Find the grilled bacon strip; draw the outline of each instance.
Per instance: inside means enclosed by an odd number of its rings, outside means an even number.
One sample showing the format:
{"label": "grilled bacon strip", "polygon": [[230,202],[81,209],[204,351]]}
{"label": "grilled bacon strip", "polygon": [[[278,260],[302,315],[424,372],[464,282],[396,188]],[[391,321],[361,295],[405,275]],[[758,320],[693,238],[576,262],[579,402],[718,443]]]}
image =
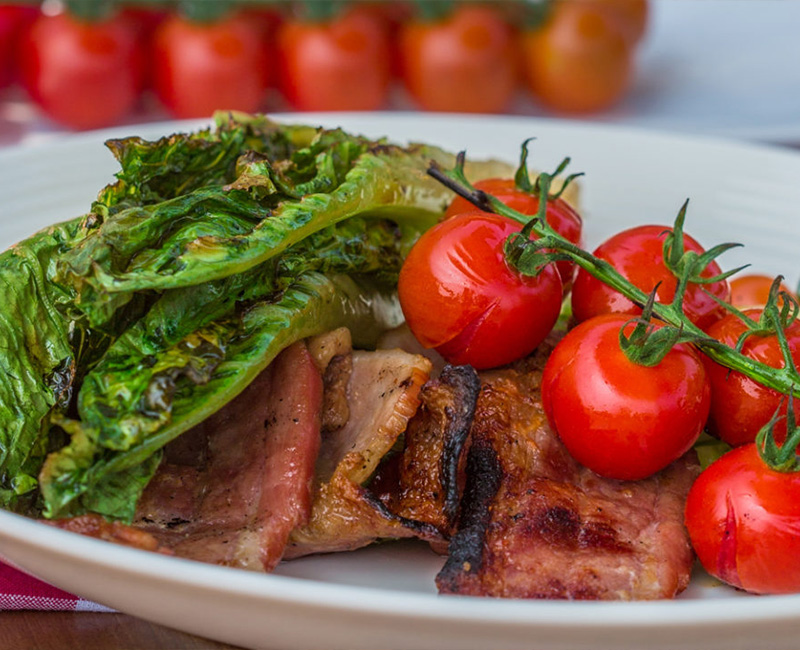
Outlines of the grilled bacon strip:
{"label": "grilled bacon strip", "polygon": [[281,559],[291,531],[308,520],[311,507],[311,487],[315,463],[320,445],[320,412],[322,404],[322,379],[304,343],[296,343],[285,350],[229,405],[180,438],[167,451],[166,460],[144,492],[137,509],[137,526],[149,533],[180,556],[207,562],[269,572]]}
{"label": "grilled bacon strip", "polygon": [[459,527],[450,544],[448,560],[436,580],[440,593],[519,598],[576,599],[653,599],[673,597],[688,585],[693,555],[681,518],[686,494],[699,469],[690,454],[654,477],[634,483],[603,479],[575,462],[548,426],[542,409],[539,388],[543,360],[540,355],[507,369],[486,374],[474,418],[465,489]]}
{"label": "grilled bacon strip", "polygon": [[161,545],[156,537],[145,531],[116,521],[108,521],[99,514],[89,513],[78,516],[54,520],[42,520],[47,524],[64,530],[130,547],[156,552],[167,555],[174,555],[172,549]]}
{"label": "grilled bacon strip", "polygon": [[[337,342],[320,346],[319,341],[311,341],[312,349],[337,348],[324,375],[325,386],[341,386],[337,378],[346,376],[347,422],[337,429],[326,428],[315,470],[313,506],[309,522],[293,531],[285,553],[287,559],[313,554],[357,549],[381,538],[420,537],[424,539],[441,539],[437,529],[423,522],[413,521],[390,511],[366,486],[382,459],[390,452],[416,412],[420,403],[420,389],[430,376],[431,364],[424,357],[397,349],[368,352],[351,352],[349,361],[344,359],[342,347]],[[328,412],[326,422],[339,421]]]}

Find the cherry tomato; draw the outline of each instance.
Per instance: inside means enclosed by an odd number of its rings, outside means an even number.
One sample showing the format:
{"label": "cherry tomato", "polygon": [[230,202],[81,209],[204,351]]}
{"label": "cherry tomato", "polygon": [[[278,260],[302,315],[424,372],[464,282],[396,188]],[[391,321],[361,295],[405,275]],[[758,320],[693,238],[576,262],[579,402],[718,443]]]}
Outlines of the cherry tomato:
{"label": "cherry tomato", "polygon": [[143,73],[142,51],[134,29],[119,16],[95,21],[83,21],[63,13],[55,15],[40,15],[30,28],[22,46],[22,68],[23,80],[32,98],[51,119],[67,127],[77,129],[95,128],[113,124],[132,110],[138,100],[142,85]]}
{"label": "cherry tomato", "polygon": [[623,32],[609,14],[592,2],[566,2],[556,2],[547,21],[539,27],[523,32],[521,39],[522,65],[528,87],[534,98],[547,108],[564,113],[587,113],[607,109],[620,100],[630,85],[633,75],[633,49]]}
{"label": "cherry tomato", "polygon": [[153,78],[155,67],[153,59],[153,37],[158,27],[169,15],[168,10],[152,6],[124,6],[120,11],[122,19],[128,23],[135,32],[143,50],[144,64],[143,87],[150,90],[154,84]]}
{"label": "cherry tomato", "polygon": [[[513,179],[492,178],[474,182],[474,187],[495,197],[516,211],[528,215],[538,214],[539,200],[536,195],[517,188]],[[549,225],[566,239],[577,245],[581,245],[582,229],[582,218],[564,199],[548,199],[546,217]],[[446,218],[462,213],[475,210],[475,206],[462,197],[456,197],[448,207],[445,213]],[[569,261],[560,261],[556,263],[564,285],[570,285],[574,274],[575,264]]]}
{"label": "cherry tomato", "polygon": [[629,43],[636,45],[642,40],[645,34],[649,17],[649,5],[648,0],[569,0],[572,2],[581,1],[590,3],[608,14],[617,24]]}
{"label": "cherry tomato", "polygon": [[[784,396],[774,390],[764,387],[741,373],[732,371],[706,358],[705,363],[710,380],[712,392],[712,403],[708,426],[709,432],[731,445],[735,446],[754,441],[759,429],[768,422],[780,406],[782,415],[786,413],[786,404],[781,405]],[[746,339],[741,350],[744,355],[776,368],[783,368],[785,364],[776,335],[761,336],[753,335]],[[746,329],[745,324],[735,315],[729,314],[708,328],[707,334],[731,347],[736,346],[739,337]],[[800,321],[795,321],[785,331],[794,364],[800,367]],[[775,427],[775,436],[778,441],[782,441],[786,433],[786,423],[782,419]],[[745,310],[745,315],[758,322],[762,310]],[[794,403],[795,412],[800,413],[800,400],[796,399]]]}
{"label": "cherry tomato", "polygon": [[700,474],[690,490],[685,509],[685,523],[698,558],[707,572],[721,580],[738,588],[761,594],[792,593],[800,590],[800,474],[793,472],[779,472],[772,469],[760,458],[755,444],[751,443],[734,449],[721,457]]}
{"label": "cherry tomato", "polygon": [[618,336],[628,319],[624,316],[611,314],[595,317],[576,326],[559,342],[546,363],[542,380],[542,401],[548,420],[574,458],[598,474],[615,479],[636,480],[647,477],[664,468],[688,451],[701,433],[709,410],[710,391],[703,363],[693,348],[684,344],[675,345],[657,365],[648,367],[634,363],[622,352]]}
{"label": "cherry tomato", "polygon": [[[760,308],[766,305],[774,278],[765,275],[755,274],[736,276],[729,281],[731,289],[731,304],[739,309]],[[791,291],[786,285],[782,283],[780,289],[791,295]]]}
{"label": "cherry tomato", "polygon": [[0,8],[0,88],[4,87],[13,81],[19,72],[18,48],[25,32],[35,19],[38,14],[38,8],[17,3],[1,3]]}
{"label": "cherry tomato", "polygon": [[263,103],[268,82],[267,73],[270,67],[264,63],[265,50],[257,24],[236,14],[231,14],[209,22],[192,21],[175,13],[160,24],[154,36],[155,89],[160,100],[173,116],[180,118],[206,117],[216,110],[236,110],[251,112],[258,110]]}
{"label": "cherry tomato", "polygon": [[[594,255],[609,262],[618,272],[643,291],[650,293],[658,284],[657,301],[667,304],[673,300],[678,278],[664,265],[662,248],[668,227],[656,225],[645,225],[623,231],[611,237],[594,251]],[[573,313],[578,322],[603,313],[638,314],[642,311],[626,298],[583,270],[578,270],[573,287],[572,298]],[[724,280],[702,285],[690,283],[684,298],[684,311],[690,320],[700,328],[705,329],[728,312],[704,292],[709,292],[726,302],[730,297],[730,288],[728,282]],[[703,249],[694,239],[684,233],[684,249],[702,253]],[[703,273],[703,277],[713,277],[721,273],[718,264],[711,262]]]}
{"label": "cherry tomato", "polygon": [[383,20],[373,13],[356,7],[324,22],[293,20],[287,21],[280,30],[278,39],[281,56],[280,76],[283,93],[294,108],[301,110],[378,110],[387,104],[391,72],[389,31]]}
{"label": "cherry tomato", "polygon": [[425,110],[454,112],[492,113],[504,111],[508,106],[517,87],[517,73],[512,32],[499,13],[491,7],[459,3],[453,11],[443,19],[428,22],[421,20],[408,21],[399,32],[399,47],[405,84],[412,98]]}
{"label": "cherry tomato", "polygon": [[503,252],[504,241],[512,234],[521,230],[520,224],[501,216],[476,211],[461,214],[440,223],[425,233],[412,248],[401,270],[398,287],[401,306],[410,329],[425,348],[436,348],[449,363],[471,365],[479,369],[503,365],[530,353],[550,332],[560,313],[562,286],[558,271],[549,265],[536,277],[523,276],[507,265]]}

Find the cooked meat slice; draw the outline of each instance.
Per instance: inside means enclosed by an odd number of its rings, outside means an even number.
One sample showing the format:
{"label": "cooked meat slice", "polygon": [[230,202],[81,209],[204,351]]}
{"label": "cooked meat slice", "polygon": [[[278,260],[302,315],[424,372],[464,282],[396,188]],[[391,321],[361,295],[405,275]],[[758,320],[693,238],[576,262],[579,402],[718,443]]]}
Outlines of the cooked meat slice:
{"label": "cooked meat slice", "polygon": [[323,434],[327,435],[340,429],[346,424],[350,416],[350,409],[347,397],[347,388],[352,372],[352,356],[348,354],[341,354],[332,358],[323,375],[323,383],[324,387],[321,419]]}
{"label": "cooked meat slice", "polygon": [[406,518],[431,524],[436,527],[445,538],[449,538],[455,525],[463,482],[466,445],[480,387],[480,381],[476,372],[469,366],[445,366],[439,377],[426,383],[421,390],[422,404],[406,429],[404,452],[397,456],[394,484],[384,474],[373,483],[374,488],[391,511]]}
{"label": "cooked meat slice", "polygon": [[397,539],[414,537],[430,541],[441,540],[438,531],[432,525],[403,518],[393,513],[367,488],[349,479],[348,475],[355,469],[352,465],[362,463],[357,455],[350,455],[342,461],[328,482],[318,485],[309,524],[294,531],[284,554],[285,560],[312,554],[354,550],[372,543],[379,539]]}
{"label": "cooked meat slice", "polygon": [[344,426],[349,418],[350,412],[347,394],[347,389],[352,371],[352,340],[350,332],[347,328],[339,328],[330,332],[308,339],[309,351],[322,375],[324,388],[321,419],[323,436]]}
{"label": "cooked meat slice", "polygon": [[337,467],[349,455],[358,455],[362,462],[349,465],[348,478],[354,482],[361,484],[372,475],[381,459],[391,450],[400,435],[405,431],[408,421],[418,409],[420,388],[429,377],[430,362],[423,357],[398,350],[379,350],[374,352],[358,351],[352,353],[352,374],[347,389],[350,416],[346,425],[323,440],[316,469],[316,478],[322,483],[329,481]]}
{"label": "cooked meat slice", "polygon": [[412,333],[406,322],[383,333],[377,342],[377,349],[401,349],[411,353],[423,355],[432,362],[431,377],[437,377],[447,363],[435,349],[423,347]]}
{"label": "cooked meat slice", "polygon": [[349,329],[344,326],[317,336],[312,337],[307,340],[307,347],[312,358],[320,373],[324,373],[331,361],[335,357],[348,355],[352,353],[352,337]]}
{"label": "cooked meat slice", "polygon": [[683,503],[699,468],[690,454],[655,476],[639,482],[623,482],[603,478],[574,462],[547,424],[539,398],[541,357],[508,369],[486,373],[474,418],[465,492],[458,530],[450,544],[449,557],[436,582],[441,593],[521,598],[583,599],[653,599],[673,597],[688,585],[693,556],[682,518]]}
{"label": "cooked meat slice", "polygon": [[285,350],[233,401],[193,430],[173,449],[168,450],[166,460],[144,493],[137,509],[137,524],[175,550],[177,555],[214,563],[270,571],[280,560],[291,530],[307,521],[310,510],[313,473],[320,442],[320,412],[322,400],[322,381],[318,370],[304,344],[297,343]]}
{"label": "cooked meat slice", "polygon": [[291,558],[314,553],[348,550],[359,548],[379,538],[420,536],[427,539],[439,536],[434,528],[406,520],[391,513],[364,486],[386,454],[390,452],[418,408],[420,389],[429,376],[430,363],[423,357],[398,350],[380,350],[372,352],[357,351],[352,354],[352,371],[347,389],[350,416],[345,426],[325,434],[316,468],[315,491],[310,521],[293,532],[284,557]]}
{"label": "cooked meat slice", "polygon": [[76,517],[56,520],[43,520],[44,523],[72,532],[135,548],[172,555],[172,550],[161,545],[156,537],[142,530],[114,521],[108,521],[98,514],[85,514]]}

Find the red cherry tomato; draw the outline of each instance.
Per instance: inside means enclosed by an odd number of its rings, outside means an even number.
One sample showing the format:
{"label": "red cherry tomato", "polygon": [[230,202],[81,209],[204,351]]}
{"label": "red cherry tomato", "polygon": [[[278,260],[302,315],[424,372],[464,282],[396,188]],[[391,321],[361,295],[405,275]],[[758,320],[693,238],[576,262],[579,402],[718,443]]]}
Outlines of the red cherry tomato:
{"label": "red cherry tomato", "polygon": [[503,253],[503,245],[508,236],[521,230],[520,224],[501,216],[477,211],[458,215],[439,224],[425,233],[411,250],[401,270],[398,286],[400,301],[408,326],[423,346],[436,348],[449,363],[471,365],[477,368],[487,368],[506,364],[531,352],[550,332],[560,313],[562,286],[557,270],[549,265],[536,277],[523,276],[508,266]]}
{"label": "red cherry tomato", "polygon": [[93,21],[82,21],[65,14],[52,15],[40,15],[32,25],[22,45],[22,68],[23,80],[32,98],[51,119],[65,126],[76,129],[96,128],[113,124],[132,110],[138,100],[142,85],[143,73],[143,57],[135,29],[120,17]]}
{"label": "red cherry tomato", "polygon": [[[761,308],[766,305],[774,278],[765,275],[755,274],[737,276],[729,280],[731,291],[731,304],[739,309]],[[791,295],[791,291],[786,285],[782,283],[780,289]]]}
{"label": "red cherry tomato", "polygon": [[738,588],[761,594],[795,593],[800,591],[800,474],[793,472],[779,472],[772,469],[760,458],[755,444],[747,444],[728,452],[703,471],[690,489],[685,510],[685,523],[698,558],[708,573]]}
{"label": "red cherry tomato", "polygon": [[278,42],[281,55],[280,76],[283,93],[294,108],[301,110],[378,110],[387,103],[391,73],[389,32],[385,23],[374,13],[356,8],[323,22],[291,20],[284,23],[279,32]]}
{"label": "red cherry tomato", "polygon": [[[528,215],[536,215],[540,206],[538,196],[517,188],[513,179],[492,178],[474,182],[474,187],[495,197],[516,211]],[[582,229],[582,218],[564,199],[548,199],[546,217],[549,225],[566,239],[577,245],[581,245]],[[462,197],[456,197],[448,207],[445,213],[446,219],[462,212],[475,211],[475,206]],[[563,284],[570,285],[573,277],[575,265],[569,261],[558,261],[556,265],[561,275]]]}
{"label": "red cherry tomato", "polygon": [[[759,430],[769,421],[780,406],[782,415],[786,413],[786,404],[781,405],[783,396],[776,391],[762,386],[742,373],[732,371],[706,358],[704,360],[711,384],[712,402],[708,426],[709,432],[733,446],[753,442]],[[753,335],[746,339],[741,350],[742,354],[776,368],[786,367],[776,335],[762,336]],[[739,337],[746,329],[745,324],[735,315],[729,314],[708,328],[707,334],[731,347],[736,346]],[[796,366],[800,367],[800,321],[794,321],[785,331],[792,357]],[[782,419],[775,427],[775,438],[782,442],[786,433],[786,423]],[[743,313],[758,322],[761,310],[747,310]],[[800,413],[800,400],[796,399],[794,403],[795,412]]]}
{"label": "red cherry tomato", "polygon": [[399,47],[405,84],[412,98],[425,110],[454,112],[494,113],[506,110],[516,89],[517,73],[512,32],[499,13],[491,7],[458,2],[453,12],[443,19],[434,21],[408,21],[400,30]]}
{"label": "red cherry tomato", "polygon": [[38,15],[38,8],[31,6],[27,6],[17,3],[1,3],[0,8],[0,89],[13,81],[19,72],[18,49],[26,31]]}
{"label": "red cherry tomato", "polygon": [[[657,302],[668,303],[673,300],[678,278],[664,265],[662,248],[668,227],[656,225],[646,225],[629,229],[614,235],[595,250],[594,255],[610,263],[618,272],[643,291],[649,293],[658,285]],[[585,271],[579,269],[573,286],[572,299],[573,314],[579,322],[599,314],[614,313],[635,315],[642,312],[632,302]],[[700,328],[705,329],[728,312],[704,292],[709,292],[726,302],[730,297],[730,288],[728,282],[724,280],[708,284],[690,284],[684,299],[684,311],[690,320]],[[684,249],[702,253],[703,249],[694,239],[684,233]],[[712,277],[721,273],[719,266],[713,261],[703,273],[703,277]]]}
{"label": "red cherry tomato", "polygon": [[180,118],[207,117],[217,110],[257,111],[264,101],[270,66],[265,64],[265,47],[257,24],[234,14],[209,22],[194,22],[175,13],[160,24],[154,36],[155,89],[160,100],[173,116]]}
{"label": "red cherry tomato", "polygon": [[598,474],[615,479],[636,480],[647,477],[664,468],[688,451],[701,433],[709,410],[710,390],[702,362],[691,347],[683,344],[675,345],[659,364],[651,367],[636,364],[625,355],[619,344],[619,334],[627,321],[626,317],[612,314],[593,318],[572,329],[558,344],[546,363],[542,380],[542,401],[548,420],[574,458]]}
{"label": "red cherry tomato", "polygon": [[633,48],[624,31],[610,14],[594,2],[574,2],[570,0],[555,3],[547,21],[540,27],[524,32],[521,37],[521,52],[523,70],[528,87],[534,98],[547,108],[564,113],[587,113],[607,109],[619,101],[628,88],[633,77]]}

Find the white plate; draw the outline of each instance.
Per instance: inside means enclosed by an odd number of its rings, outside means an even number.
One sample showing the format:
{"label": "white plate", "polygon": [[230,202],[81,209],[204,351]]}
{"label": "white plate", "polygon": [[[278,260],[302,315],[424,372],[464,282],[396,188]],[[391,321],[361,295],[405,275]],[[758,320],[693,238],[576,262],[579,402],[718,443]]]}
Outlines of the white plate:
{"label": "white plate", "polygon": [[[386,544],[351,553],[303,559],[281,565],[276,575],[262,575],[150,554],[67,533],[0,511],[0,552],[17,564],[60,587],[109,606],[169,626],[246,647],[289,649],[481,650],[507,648],[539,650],[668,649],[795,648],[800,628],[800,596],[754,597],[739,594],[698,573],[686,594],[672,602],[611,603],[516,601],[436,596],[433,580],[442,560],[417,543]],[[750,261],[756,271],[785,274],[793,285],[797,280],[797,254],[800,237],[800,155],[792,151],[718,140],[679,137],[630,129],[521,118],[422,117],[411,115],[342,115],[297,115],[293,120],[338,125],[373,136],[390,135],[394,140],[425,140],[478,157],[494,156],[516,161],[520,141],[536,135],[530,163],[550,170],[566,155],[573,157],[572,170],[587,172],[582,182],[588,241],[593,244],[622,227],[645,222],[670,224],[685,198],[691,197],[686,230],[706,245],[735,240],[747,245],[722,259],[725,267]],[[83,213],[99,188],[110,180],[116,164],[99,144],[110,132],[68,137],[60,141],[0,152],[0,178],[4,187],[0,215],[0,241],[4,246],[43,225]],[[154,136],[186,128],[185,122],[114,130],[115,136],[133,133]]]}

